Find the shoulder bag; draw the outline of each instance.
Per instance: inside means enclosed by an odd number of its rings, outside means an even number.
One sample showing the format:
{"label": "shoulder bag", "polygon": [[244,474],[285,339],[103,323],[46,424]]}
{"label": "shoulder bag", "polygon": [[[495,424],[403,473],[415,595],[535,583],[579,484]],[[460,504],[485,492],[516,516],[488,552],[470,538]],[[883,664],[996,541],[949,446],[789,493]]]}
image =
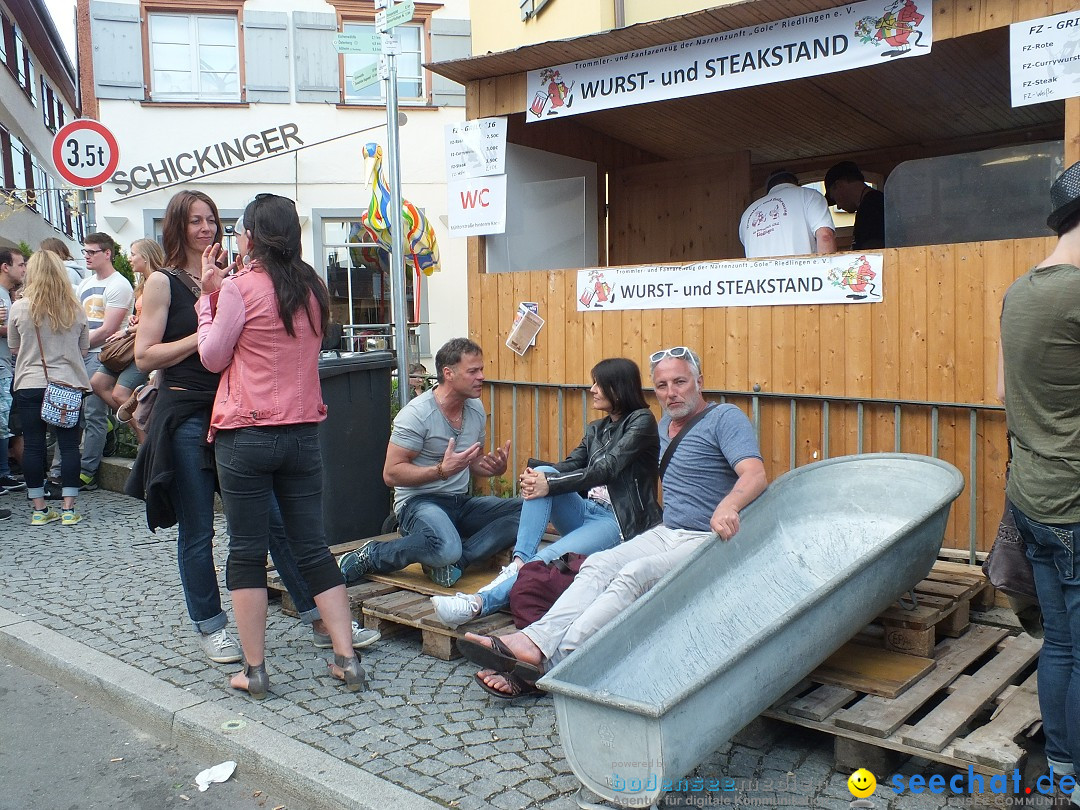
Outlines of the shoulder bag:
{"label": "shoulder bag", "polygon": [[99,352],[99,359],[102,365],[111,371],[118,373],[122,372],[134,361],[135,343],[136,336],[134,332],[129,333],[104,345]]}
{"label": "shoulder bag", "polygon": [[509,594],[510,611],[516,626],[521,629],[543,617],[554,603],[571,584],[587,555],[570,552],[548,563],[540,560],[529,562],[522,566]]}
{"label": "shoulder bag", "polygon": [[45,355],[38,327],[34,326],[47,385],[44,394],[40,415],[42,420],[48,424],[61,428],[72,428],[77,426],[80,417],[84,392],[80,389],[49,380]]}

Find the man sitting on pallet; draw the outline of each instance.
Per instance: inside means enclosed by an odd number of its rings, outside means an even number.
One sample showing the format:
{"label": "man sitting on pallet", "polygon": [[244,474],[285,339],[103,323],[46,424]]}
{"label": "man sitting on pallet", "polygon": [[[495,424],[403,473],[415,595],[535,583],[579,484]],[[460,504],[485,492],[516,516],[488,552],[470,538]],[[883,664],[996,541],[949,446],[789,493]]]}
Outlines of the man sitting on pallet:
{"label": "man sitting on pallet", "polygon": [[468,495],[470,475],[491,477],[505,473],[511,443],[484,454],[486,413],[480,401],[484,379],[482,347],[466,338],[454,338],[441,347],[435,357],[438,387],[413,398],[396,416],[386,454],[383,476],[387,484],[395,488],[395,509],[403,536],[397,540],[370,543],[341,557],[339,564],[348,585],[371,573],[390,573],[418,561],[431,581],[446,588],[455,585],[467,565],[484,560],[515,543],[521,508],[521,500]]}
{"label": "man sitting on pallet", "polygon": [[740,409],[733,405],[707,405],[702,396],[703,381],[699,357],[685,346],[655,352],[650,358],[654,390],[665,414],[658,424],[662,454],[660,473],[664,499],[663,523],[609,550],[592,554],[585,560],[577,577],[544,617],[518,633],[497,638],[468,633],[458,648],[465,657],[484,668],[475,677],[484,689],[497,697],[510,698],[535,691],[534,683],[546,669],[558,663],[713,536],[727,541],[739,530],[739,512],[757,498],[768,484],[753,426]]}

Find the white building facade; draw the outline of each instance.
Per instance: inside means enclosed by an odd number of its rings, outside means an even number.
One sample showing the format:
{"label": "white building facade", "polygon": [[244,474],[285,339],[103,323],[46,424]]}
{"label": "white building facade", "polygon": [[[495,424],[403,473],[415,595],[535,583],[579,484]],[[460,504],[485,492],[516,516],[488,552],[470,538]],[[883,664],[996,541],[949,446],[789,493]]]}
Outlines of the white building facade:
{"label": "white building facade", "polygon": [[[325,277],[331,292],[334,321],[369,326],[372,335],[392,319],[387,271],[362,250],[359,221],[371,197],[362,150],[369,141],[387,148],[384,82],[354,89],[351,75],[377,61],[377,55],[338,54],[333,43],[337,32],[374,34],[375,5],[367,0],[144,0],[140,2],[79,1],[80,74],[84,98],[94,97],[96,110],[86,110],[112,130],[119,145],[120,161],[114,176],[96,193],[95,224],[125,246],[146,235],[160,236],[163,213],[171,195],[185,188],[201,190],[214,198],[226,225],[231,225],[256,193],[271,192],[295,199],[301,217],[304,257]],[[429,356],[444,340],[466,332],[465,241],[447,237],[444,126],[464,119],[464,88],[425,71],[423,63],[469,55],[468,0],[450,0],[445,3],[417,3],[413,21],[394,29],[402,48],[398,61],[400,107],[408,121],[400,128],[402,195],[426,214],[438,237],[443,269],[421,283],[419,354]],[[414,293],[409,279],[410,313]]]}
{"label": "white building facade", "polygon": [[42,0],[0,0],[0,74],[0,117],[0,179],[4,193],[0,199],[0,247],[16,247],[23,241],[35,251],[43,239],[53,237],[63,239],[75,256],[83,235],[84,221],[80,214],[79,194],[60,180],[53,167],[50,147],[58,129],[77,116],[76,77],[74,69]]}

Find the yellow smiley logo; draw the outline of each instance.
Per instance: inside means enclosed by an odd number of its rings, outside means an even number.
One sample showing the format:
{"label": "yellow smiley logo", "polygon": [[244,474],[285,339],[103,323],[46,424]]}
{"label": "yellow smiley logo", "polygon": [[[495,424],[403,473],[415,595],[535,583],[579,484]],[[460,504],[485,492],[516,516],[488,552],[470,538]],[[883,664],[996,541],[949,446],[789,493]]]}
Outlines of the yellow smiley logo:
{"label": "yellow smiley logo", "polygon": [[861,768],[851,774],[848,780],[848,788],[852,795],[858,798],[865,798],[870,796],[875,792],[877,784],[874,776],[868,769]]}

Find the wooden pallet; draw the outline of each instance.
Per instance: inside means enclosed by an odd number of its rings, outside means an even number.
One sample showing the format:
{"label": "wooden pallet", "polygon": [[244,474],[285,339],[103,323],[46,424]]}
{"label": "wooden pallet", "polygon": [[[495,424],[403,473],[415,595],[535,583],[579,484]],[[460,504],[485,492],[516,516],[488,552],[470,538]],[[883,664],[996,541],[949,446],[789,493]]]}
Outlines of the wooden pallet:
{"label": "wooden pallet", "polygon": [[471,621],[456,629],[448,628],[436,619],[428,596],[404,590],[397,590],[393,593],[365,599],[362,610],[365,627],[377,630],[385,637],[405,628],[415,628],[421,631],[423,653],[445,660],[451,660],[460,656],[455,643],[468,632],[490,635],[501,635],[517,631],[509,614],[499,613]]}
{"label": "wooden pallet", "polygon": [[973,605],[980,608],[992,605],[994,597],[993,590],[978,568],[961,564],[938,561],[927,577],[915,586],[914,591],[917,604],[913,609],[908,598],[893,605],[875,620],[884,627],[883,643],[886,648],[897,652],[924,657],[931,657],[938,641],[945,637],[959,637],[968,629],[970,622],[970,611]]}
{"label": "wooden pallet", "polygon": [[1010,773],[1022,764],[1025,752],[1016,739],[1041,723],[1033,667],[1042,643],[1025,635],[1010,637],[1004,629],[973,625],[962,638],[948,638],[938,644],[934,652],[936,667],[897,698],[884,698],[834,686],[805,686],[764,713],[766,717],[832,734],[836,738],[838,758],[842,741],[848,753],[852,742],[862,744],[868,750],[885,749],[962,768],[973,767],[975,771],[989,775]]}

